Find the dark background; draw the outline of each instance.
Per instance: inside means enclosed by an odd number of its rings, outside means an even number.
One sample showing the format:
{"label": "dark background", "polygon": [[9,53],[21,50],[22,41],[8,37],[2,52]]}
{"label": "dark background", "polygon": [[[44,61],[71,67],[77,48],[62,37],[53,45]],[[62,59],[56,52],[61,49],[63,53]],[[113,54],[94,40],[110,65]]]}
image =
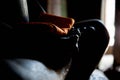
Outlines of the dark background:
{"label": "dark background", "polygon": [[77,21],[79,21],[89,19],[97,19],[95,18],[99,19],[100,18],[101,4],[101,0],[67,0],[68,15],[68,17],[72,17]]}
{"label": "dark background", "polygon": [[95,19],[95,18],[99,19],[100,18],[101,4],[101,0],[67,0],[67,3],[68,7],[67,5],[68,11],[68,17],[72,17],[77,21],[79,21],[89,19]]}
{"label": "dark background", "polygon": [[[101,7],[101,0],[67,0],[67,13],[68,17],[72,17],[73,18],[77,21],[79,21],[89,19],[100,19]],[[47,11],[47,2],[49,1],[45,0],[39,0],[40,4],[43,6],[46,11]]]}

